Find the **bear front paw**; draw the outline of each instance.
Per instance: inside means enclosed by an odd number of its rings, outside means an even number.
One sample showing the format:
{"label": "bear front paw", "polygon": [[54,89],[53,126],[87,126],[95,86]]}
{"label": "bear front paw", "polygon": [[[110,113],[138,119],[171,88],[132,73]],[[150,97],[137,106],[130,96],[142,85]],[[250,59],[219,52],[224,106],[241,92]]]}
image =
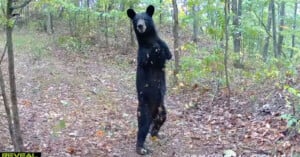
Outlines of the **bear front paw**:
{"label": "bear front paw", "polygon": [[152,48],[153,52],[158,53],[156,54],[160,53],[161,49],[160,50],[160,45],[156,43],[154,44],[153,44]]}
{"label": "bear front paw", "polygon": [[159,48],[155,48],[154,51],[155,53],[159,53],[160,51],[160,49]]}

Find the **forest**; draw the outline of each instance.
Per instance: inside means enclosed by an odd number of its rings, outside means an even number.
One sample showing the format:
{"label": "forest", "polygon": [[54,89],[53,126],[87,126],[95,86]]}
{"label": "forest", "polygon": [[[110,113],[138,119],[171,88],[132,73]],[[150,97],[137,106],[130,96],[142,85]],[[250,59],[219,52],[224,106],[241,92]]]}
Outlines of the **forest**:
{"label": "forest", "polygon": [[156,8],[152,17],[159,36],[168,46],[173,56],[167,63],[164,70],[167,82],[166,94],[164,103],[167,111],[166,121],[160,131],[165,137],[159,140],[152,140],[148,137],[145,144],[152,152],[146,156],[159,157],[163,156],[186,157],[278,157],[300,157],[300,8],[300,0],[211,0],[207,1],[197,0],[0,0],[0,85],[1,89],[0,104],[0,152],[41,152],[43,157],[77,157],[81,156],[104,157],[130,157],[139,156],[135,150],[138,127],[137,115],[138,97],[136,89],[137,53],[139,45],[136,38],[134,27],[126,12],[130,8],[143,13],[150,4]]}

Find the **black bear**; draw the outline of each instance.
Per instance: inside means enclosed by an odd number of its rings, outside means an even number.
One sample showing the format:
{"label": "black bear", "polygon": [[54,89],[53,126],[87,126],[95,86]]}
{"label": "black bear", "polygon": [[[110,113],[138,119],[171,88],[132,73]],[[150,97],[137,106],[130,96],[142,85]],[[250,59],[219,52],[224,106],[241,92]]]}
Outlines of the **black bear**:
{"label": "black bear", "polygon": [[136,148],[136,152],[141,155],[148,154],[149,150],[144,147],[144,142],[149,131],[153,138],[159,137],[158,133],[161,127],[166,119],[166,110],[164,104],[164,96],[166,91],[166,87],[165,72],[164,70],[166,61],[172,58],[172,54],[170,52],[168,47],[164,41],[160,39],[156,31],[152,16],[155,10],[154,6],[151,5],[147,7],[146,12],[141,13],[137,14],[133,9],[128,9],[127,12],[128,17],[131,19],[139,46],[138,48],[137,67],[136,80],[136,84],[138,99],[138,107],[137,111],[138,123],[138,128]]}

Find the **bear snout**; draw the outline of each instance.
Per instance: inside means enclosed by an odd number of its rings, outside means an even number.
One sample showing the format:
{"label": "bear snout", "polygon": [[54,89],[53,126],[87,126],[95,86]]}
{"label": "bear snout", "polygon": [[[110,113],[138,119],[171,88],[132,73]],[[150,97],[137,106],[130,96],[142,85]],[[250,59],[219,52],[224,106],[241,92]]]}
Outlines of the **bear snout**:
{"label": "bear snout", "polygon": [[143,29],[143,25],[139,24],[141,25],[136,26],[138,27],[138,29],[142,30]]}
{"label": "bear snout", "polygon": [[144,33],[146,31],[146,27],[145,20],[143,19],[139,19],[137,23],[137,29],[139,33]]}

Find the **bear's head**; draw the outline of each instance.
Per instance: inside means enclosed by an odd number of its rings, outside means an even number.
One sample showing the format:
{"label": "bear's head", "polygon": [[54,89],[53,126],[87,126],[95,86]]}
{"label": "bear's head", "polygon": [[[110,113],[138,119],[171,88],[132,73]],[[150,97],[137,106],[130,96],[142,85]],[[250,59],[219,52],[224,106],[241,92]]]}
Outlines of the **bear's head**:
{"label": "bear's head", "polygon": [[150,5],[149,5],[146,10],[146,12],[140,13],[137,14],[133,9],[128,9],[127,12],[128,17],[132,20],[133,26],[135,31],[137,35],[150,34],[155,34],[155,28],[154,23],[152,17],[152,16],[154,13],[154,6]]}

